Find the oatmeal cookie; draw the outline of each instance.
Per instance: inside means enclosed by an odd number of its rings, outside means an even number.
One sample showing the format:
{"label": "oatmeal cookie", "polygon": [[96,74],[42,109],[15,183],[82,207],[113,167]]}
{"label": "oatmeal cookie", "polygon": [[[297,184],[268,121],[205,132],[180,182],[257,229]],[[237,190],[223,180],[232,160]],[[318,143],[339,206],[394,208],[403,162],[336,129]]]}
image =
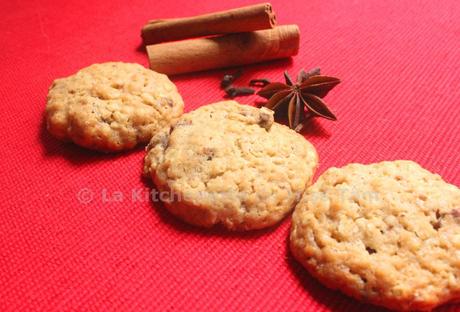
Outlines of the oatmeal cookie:
{"label": "oatmeal cookie", "polygon": [[147,143],[157,131],[181,115],[183,111],[183,101],[174,84],[164,75],[145,68],[138,64],[115,62],[108,62],[89,66],[68,77],[55,80],[49,90],[46,109],[47,128],[50,133],[59,139],[72,141],[87,148],[108,152],[118,151],[132,148],[139,143]]}
{"label": "oatmeal cookie", "polygon": [[232,230],[244,230],[264,228],[277,223],[294,207],[305,188],[310,183],[318,162],[316,150],[304,137],[287,127],[273,122],[273,111],[264,108],[259,109],[232,101],[225,101],[201,107],[182,116],[174,126],[153,137],[147,149],[144,166],[144,173],[152,178],[159,191],[166,192],[170,196],[162,196],[166,207],[174,214],[191,224],[207,227],[219,223]]}
{"label": "oatmeal cookie", "polygon": [[460,298],[460,191],[458,187],[447,183],[438,175],[431,173],[412,161],[387,161],[369,165],[351,164],[341,168],[331,168],[322,175],[317,182],[306,190],[293,215],[290,241],[293,256],[307,268],[309,272],[330,288],[338,289],[355,298],[396,310],[430,310],[437,306]]}

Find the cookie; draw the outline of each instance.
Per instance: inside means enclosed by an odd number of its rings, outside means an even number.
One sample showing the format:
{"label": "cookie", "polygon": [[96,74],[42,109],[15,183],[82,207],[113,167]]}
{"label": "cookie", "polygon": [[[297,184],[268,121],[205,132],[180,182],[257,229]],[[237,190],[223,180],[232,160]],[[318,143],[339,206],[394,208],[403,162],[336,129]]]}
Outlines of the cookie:
{"label": "cookie", "polygon": [[55,80],[49,90],[47,99],[46,114],[47,128],[50,133],[59,139],[72,141],[84,147],[107,152],[111,152],[130,149],[140,143],[147,143],[158,130],[168,125],[183,113],[183,101],[174,84],[164,75],[145,68],[138,64],[115,62],[108,62],[89,66],[68,77]]}
{"label": "cookie", "polygon": [[144,166],[144,173],[152,178],[166,207],[174,214],[189,223],[205,227],[220,224],[231,230],[243,230],[258,229],[270,226],[280,221],[295,205],[306,187],[310,182],[318,163],[317,151],[304,137],[287,127],[273,122],[273,111],[264,108],[259,109],[232,101],[225,101],[201,107],[182,116],[172,128],[154,136],[148,146]]}
{"label": "cookie", "polygon": [[396,310],[430,310],[437,306],[460,298],[460,191],[458,187],[444,182],[440,176],[429,172],[414,162],[401,160],[367,165],[351,164],[341,168],[330,168],[304,194],[293,214],[290,242],[293,255],[316,277],[328,287],[338,289],[355,298]]}

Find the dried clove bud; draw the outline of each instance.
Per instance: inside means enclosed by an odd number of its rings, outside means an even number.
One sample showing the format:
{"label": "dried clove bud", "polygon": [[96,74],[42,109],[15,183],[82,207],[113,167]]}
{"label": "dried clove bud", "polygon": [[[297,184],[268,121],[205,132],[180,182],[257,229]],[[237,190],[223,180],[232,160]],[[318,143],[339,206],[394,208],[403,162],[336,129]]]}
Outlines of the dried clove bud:
{"label": "dried clove bud", "polygon": [[226,89],[224,88],[230,87],[235,80],[242,75],[242,71],[241,69],[232,74],[225,74],[222,79],[220,84],[221,88]]}
{"label": "dried clove bud", "polygon": [[255,92],[255,90],[251,88],[245,87],[238,87],[230,86],[224,89],[228,97],[233,98],[238,96],[242,96],[254,94]]}

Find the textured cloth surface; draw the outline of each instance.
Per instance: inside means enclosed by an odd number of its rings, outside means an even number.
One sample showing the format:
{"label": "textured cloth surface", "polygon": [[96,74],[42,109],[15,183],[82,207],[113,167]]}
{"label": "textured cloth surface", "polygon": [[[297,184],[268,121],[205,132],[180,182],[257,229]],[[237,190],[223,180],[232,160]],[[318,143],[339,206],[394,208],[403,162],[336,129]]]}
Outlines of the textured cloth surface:
{"label": "textured cloth surface", "polygon": [[[147,58],[140,46],[140,28],[147,19],[190,15],[248,4],[248,1],[126,1],[11,1],[1,1],[0,40],[2,47],[0,89],[2,147],[0,151],[0,310],[183,310],[187,309],[240,310],[367,311],[380,309],[359,303],[321,285],[307,274],[292,258],[287,247],[289,217],[274,229],[244,234],[233,234],[219,229],[201,230],[184,224],[166,212],[161,204],[149,202],[146,191],[152,186],[141,178],[143,149],[117,155],[104,155],[55,140],[45,131],[43,119],[47,90],[53,79],[71,74],[95,62],[116,61],[137,62],[146,66]],[[248,67],[239,82],[244,85],[250,78],[259,77],[281,80],[283,69],[289,69],[293,75],[303,67],[320,66],[324,73],[342,78],[342,83],[325,98],[339,121],[314,120],[303,133],[317,148],[320,159],[319,174],[331,166],[340,166],[350,162],[366,163],[396,159],[413,159],[429,170],[440,173],[448,182],[460,185],[460,7],[456,0],[436,1],[368,1],[272,0],[280,24],[297,23],[301,30],[300,54],[291,61],[281,61]],[[186,111],[223,99],[218,82],[225,70],[172,77],[184,99]],[[240,99],[241,103],[254,104],[260,98],[253,96]],[[444,311],[460,310],[459,304],[440,308]]]}

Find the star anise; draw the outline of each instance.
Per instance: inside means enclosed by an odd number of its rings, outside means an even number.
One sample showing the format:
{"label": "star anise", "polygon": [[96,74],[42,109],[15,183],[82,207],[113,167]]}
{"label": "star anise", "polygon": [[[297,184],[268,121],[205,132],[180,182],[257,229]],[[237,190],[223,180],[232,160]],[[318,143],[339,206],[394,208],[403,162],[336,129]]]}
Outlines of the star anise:
{"label": "star anise", "polygon": [[257,94],[269,100],[264,106],[275,111],[288,104],[288,120],[290,128],[299,131],[302,127],[304,121],[311,117],[322,117],[331,120],[337,120],[336,116],[329,110],[322,98],[341,81],[337,78],[320,75],[320,68],[315,68],[307,72],[302,69],[298,75],[296,84],[293,82],[287,71],[284,73],[285,83],[276,82],[268,84],[264,88],[257,92]]}

